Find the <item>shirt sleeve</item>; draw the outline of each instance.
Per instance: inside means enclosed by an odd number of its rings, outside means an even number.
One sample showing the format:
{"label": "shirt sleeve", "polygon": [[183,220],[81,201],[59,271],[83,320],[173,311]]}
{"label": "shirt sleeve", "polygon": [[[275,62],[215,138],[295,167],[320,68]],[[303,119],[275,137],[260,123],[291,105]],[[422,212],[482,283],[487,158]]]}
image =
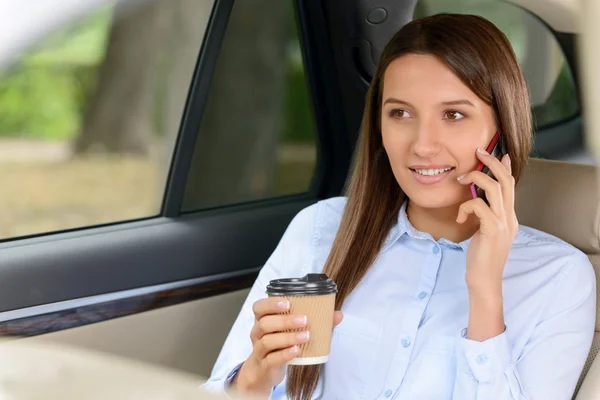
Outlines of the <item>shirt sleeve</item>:
{"label": "shirt sleeve", "polygon": [[591,347],[595,326],[596,310],[596,280],[593,268],[586,256],[582,254],[575,259],[573,263],[565,268],[555,287],[554,292],[532,334],[520,354],[515,356],[506,331],[495,337],[482,342],[469,340],[464,337],[458,339],[457,354],[457,372],[453,398],[457,400],[479,400],[486,399],[511,400],[571,399],[576,385]]}
{"label": "shirt sleeve", "polygon": [[[209,378],[200,388],[207,391],[220,394],[226,394],[230,382],[252,351],[252,344],[250,338],[250,332],[255,321],[252,306],[258,300],[266,297],[266,288],[269,282],[274,279],[293,277],[300,277],[306,273],[313,259],[311,241],[318,207],[318,203],[304,209],[297,214],[289,225],[276,248],[259,273],[226,339]],[[284,393],[279,384],[273,391],[270,398],[274,399],[285,398],[274,395],[277,393]]]}

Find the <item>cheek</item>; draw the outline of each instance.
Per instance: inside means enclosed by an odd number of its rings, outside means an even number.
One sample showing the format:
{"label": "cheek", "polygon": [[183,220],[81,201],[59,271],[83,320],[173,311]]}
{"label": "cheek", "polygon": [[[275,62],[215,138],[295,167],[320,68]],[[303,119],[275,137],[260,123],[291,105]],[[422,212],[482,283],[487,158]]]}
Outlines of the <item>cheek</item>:
{"label": "cheek", "polygon": [[473,138],[463,138],[463,140],[448,143],[446,148],[456,161],[458,166],[458,171],[461,173],[465,173],[476,169],[479,163],[479,160],[476,155],[476,151],[477,147],[482,147],[485,139],[475,137]]}
{"label": "cheek", "polygon": [[385,151],[389,160],[391,166],[394,171],[400,168],[404,165],[407,159],[406,152],[406,144],[404,143],[396,137],[391,137],[387,135],[382,135],[383,145]]}
{"label": "cheek", "polygon": [[410,147],[410,140],[409,133],[403,130],[399,125],[383,121],[381,127],[383,145],[392,163],[397,162],[397,158],[401,157],[404,158]]}

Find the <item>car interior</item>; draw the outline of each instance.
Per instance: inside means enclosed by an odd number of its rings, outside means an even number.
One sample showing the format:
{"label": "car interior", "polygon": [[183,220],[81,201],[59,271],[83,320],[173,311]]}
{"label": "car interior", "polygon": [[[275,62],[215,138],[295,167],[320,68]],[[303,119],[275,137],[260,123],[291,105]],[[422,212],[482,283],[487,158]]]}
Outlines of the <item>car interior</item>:
{"label": "car interior", "polygon": [[[599,78],[581,63],[582,49],[592,51],[593,44],[578,42],[582,33],[598,29],[583,17],[588,6],[575,0],[296,0],[270,14],[250,13],[252,8],[277,7],[274,0],[203,0],[207,23],[194,47],[183,97],[163,192],[160,187],[160,205],[156,215],[0,239],[0,335],[34,343],[57,343],[101,351],[208,378],[218,354],[254,279],[296,212],[317,201],[342,194],[357,139],[366,90],[386,41],[403,25],[414,18],[445,11],[480,14],[498,25],[510,38],[530,88],[535,127],[534,149],[529,167],[518,186],[516,209],[520,223],[552,234],[584,251],[600,274],[600,174],[593,155],[596,142],[585,132],[595,127],[592,115],[582,116],[583,104],[594,104],[598,100],[583,88]],[[278,107],[286,88],[274,84],[278,72],[264,64],[280,62],[280,56],[248,41],[241,47],[235,43],[254,29],[263,44],[285,32],[296,39],[308,112],[304,125],[314,146],[283,149],[278,143],[279,129],[266,139],[255,135],[265,123],[260,107]],[[262,188],[260,174],[248,175],[248,171],[261,169],[258,161],[275,155],[308,161],[309,175],[296,178],[300,163],[286,170],[278,165],[275,172],[284,181],[298,180],[297,184],[282,189]],[[600,398],[600,362],[594,362],[600,348],[600,337],[597,333],[573,399],[584,400]],[[274,14],[286,22],[283,26],[266,28]],[[143,12],[145,2],[138,2],[131,12]],[[255,143],[259,138],[271,143],[260,148]],[[232,154],[225,152],[233,146],[242,149]],[[253,79],[237,83],[245,73]]]}

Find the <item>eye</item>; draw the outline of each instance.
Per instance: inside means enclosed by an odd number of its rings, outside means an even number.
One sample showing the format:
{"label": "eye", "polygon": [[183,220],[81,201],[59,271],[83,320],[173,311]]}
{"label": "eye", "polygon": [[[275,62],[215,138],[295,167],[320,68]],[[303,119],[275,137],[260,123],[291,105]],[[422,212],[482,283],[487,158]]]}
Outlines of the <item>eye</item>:
{"label": "eye", "polygon": [[446,119],[454,121],[459,120],[465,117],[461,112],[453,110],[450,110],[445,112],[444,116]]}
{"label": "eye", "polygon": [[392,109],[391,111],[390,109],[389,115],[393,118],[402,119],[410,117],[410,113],[408,111],[400,109]]}

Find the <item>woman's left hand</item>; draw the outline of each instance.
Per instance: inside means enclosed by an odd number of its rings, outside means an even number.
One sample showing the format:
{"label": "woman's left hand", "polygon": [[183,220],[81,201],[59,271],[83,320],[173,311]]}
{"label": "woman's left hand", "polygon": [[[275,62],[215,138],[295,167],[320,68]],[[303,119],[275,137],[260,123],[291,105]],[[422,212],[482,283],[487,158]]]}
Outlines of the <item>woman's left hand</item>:
{"label": "woman's left hand", "polygon": [[467,263],[466,282],[469,290],[474,290],[487,292],[488,290],[501,289],[503,270],[511,247],[518,230],[518,222],[514,209],[515,187],[515,180],[511,172],[510,158],[507,154],[500,161],[483,150],[478,149],[477,156],[491,171],[496,180],[479,171],[473,171],[458,179],[460,183],[466,185],[473,183],[485,191],[489,206],[483,199],[478,198],[467,201],[460,206],[457,218],[457,223],[464,223],[471,214],[475,214],[480,221],[479,229],[472,238],[467,251]]}

